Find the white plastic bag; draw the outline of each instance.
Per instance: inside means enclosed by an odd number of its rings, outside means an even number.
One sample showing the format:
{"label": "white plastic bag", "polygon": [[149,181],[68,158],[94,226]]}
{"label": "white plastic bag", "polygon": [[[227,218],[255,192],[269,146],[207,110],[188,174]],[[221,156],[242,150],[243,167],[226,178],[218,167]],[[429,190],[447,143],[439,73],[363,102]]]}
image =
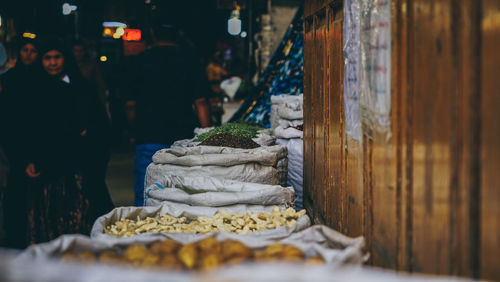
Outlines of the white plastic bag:
{"label": "white plastic bag", "polygon": [[242,82],[242,80],[241,78],[237,76],[234,76],[221,82],[220,86],[223,91],[224,91],[226,95],[228,95],[231,100],[235,98],[234,97],[240,86]]}

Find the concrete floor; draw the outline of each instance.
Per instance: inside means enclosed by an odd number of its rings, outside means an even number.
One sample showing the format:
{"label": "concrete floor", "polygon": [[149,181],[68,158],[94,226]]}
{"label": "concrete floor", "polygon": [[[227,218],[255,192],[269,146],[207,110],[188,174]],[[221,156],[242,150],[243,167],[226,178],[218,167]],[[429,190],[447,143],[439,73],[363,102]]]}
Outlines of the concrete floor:
{"label": "concrete floor", "polygon": [[134,206],[134,189],[135,177],[134,168],[135,152],[132,150],[129,152],[112,153],[107,172],[106,182],[113,202],[116,207],[123,206]]}

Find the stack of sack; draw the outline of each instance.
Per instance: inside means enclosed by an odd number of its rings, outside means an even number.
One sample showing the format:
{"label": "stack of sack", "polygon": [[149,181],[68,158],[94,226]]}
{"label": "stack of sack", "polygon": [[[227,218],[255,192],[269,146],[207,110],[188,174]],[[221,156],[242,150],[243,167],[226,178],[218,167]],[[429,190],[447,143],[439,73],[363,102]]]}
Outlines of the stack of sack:
{"label": "stack of sack", "polygon": [[155,182],[163,181],[164,176],[170,175],[189,176],[208,176],[222,178],[244,182],[286,186],[287,181],[288,155],[286,147],[278,145],[266,147],[260,147],[252,149],[245,149],[211,146],[181,147],[173,147],[161,150],[155,153],[152,159],[153,162],[148,166],[145,179],[145,187],[151,186]]}
{"label": "stack of sack", "polygon": [[288,147],[288,169],[287,184],[295,188],[296,196],[295,207],[299,210],[303,208],[303,95],[295,96],[285,95],[271,96],[272,107],[271,114],[271,122],[274,135],[277,139],[276,144]]}

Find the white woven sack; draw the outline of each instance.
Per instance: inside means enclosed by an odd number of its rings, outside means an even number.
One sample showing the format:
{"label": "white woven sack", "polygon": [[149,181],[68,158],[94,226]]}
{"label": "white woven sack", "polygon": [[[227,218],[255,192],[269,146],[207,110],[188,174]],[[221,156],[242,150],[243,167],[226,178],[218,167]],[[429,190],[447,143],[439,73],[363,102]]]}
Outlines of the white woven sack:
{"label": "white woven sack", "polygon": [[294,199],[294,192],[293,187],[284,187],[277,185],[271,185],[243,182],[214,177],[179,175],[166,175],[162,180],[153,184],[145,188],[144,192],[145,206],[149,206],[156,205],[165,201],[171,202],[182,203],[194,206],[201,206],[220,207],[237,204],[260,205],[268,206],[269,205],[292,206]]}

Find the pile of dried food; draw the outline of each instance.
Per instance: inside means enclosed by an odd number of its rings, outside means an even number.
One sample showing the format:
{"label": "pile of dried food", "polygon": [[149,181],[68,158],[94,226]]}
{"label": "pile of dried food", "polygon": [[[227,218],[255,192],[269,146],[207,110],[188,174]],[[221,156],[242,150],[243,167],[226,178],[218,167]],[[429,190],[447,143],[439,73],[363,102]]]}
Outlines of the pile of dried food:
{"label": "pile of dried food", "polygon": [[197,142],[203,142],[208,138],[214,135],[224,133],[230,134],[235,136],[239,136],[251,138],[256,138],[258,134],[258,131],[264,128],[256,126],[240,123],[226,123],[198,136],[195,140]]}
{"label": "pile of dried food", "polygon": [[254,142],[251,138],[242,136],[238,136],[226,133],[222,133],[211,136],[203,141],[198,145],[212,146],[216,146],[227,147],[247,149],[252,149],[260,147],[260,145]]}
{"label": "pile of dried food", "polygon": [[64,253],[60,259],[65,262],[75,262],[92,263],[96,262],[147,267],[156,267],[172,269],[194,269],[209,270],[224,265],[234,264],[246,261],[273,261],[282,260],[298,262],[304,262],[308,264],[323,264],[324,260],[319,257],[306,257],[302,250],[292,245],[285,245],[281,243],[277,243],[270,245],[262,251],[255,251],[239,241],[231,240],[225,240],[221,242],[212,237],[209,237],[200,241],[183,245],[175,241],[169,239],[154,243],[149,246],[139,244],[135,244],[128,247],[122,252],[116,250],[103,252],[95,254],[89,251],[84,251],[79,253],[69,252]]}
{"label": "pile of dried food", "polygon": [[281,226],[285,226],[292,227],[300,217],[305,215],[306,211],[304,210],[297,212],[291,207],[283,211],[276,205],[270,213],[261,212],[257,213],[253,213],[249,211],[245,214],[235,214],[223,209],[219,210],[213,217],[199,217],[194,220],[189,221],[186,217],[177,218],[166,214],[142,219],[133,220],[123,218],[115,223],[104,228],[104,233],[117,237],[127,237],[145,233],[158,232],[178,232],[200,234],[223,231],[241,234],[246,234],[257,231],[277,228]]}

